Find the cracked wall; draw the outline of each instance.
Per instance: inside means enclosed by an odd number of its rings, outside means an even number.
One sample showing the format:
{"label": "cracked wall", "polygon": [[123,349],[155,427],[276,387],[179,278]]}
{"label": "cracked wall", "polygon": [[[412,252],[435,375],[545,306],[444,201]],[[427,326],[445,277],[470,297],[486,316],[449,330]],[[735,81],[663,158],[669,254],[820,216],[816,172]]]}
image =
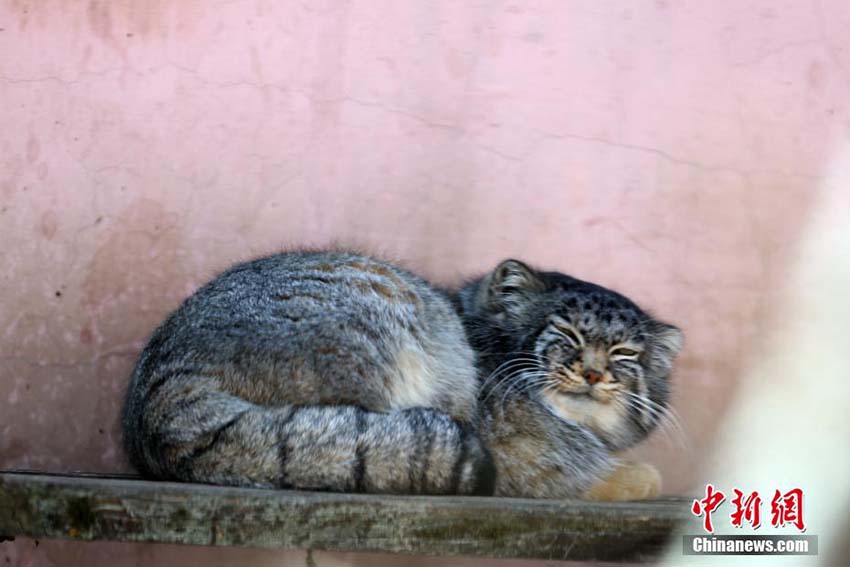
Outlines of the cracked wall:
{"label": "cracked wall", "polygon": [[[850,84],[850,7],[839,0],[718,6],[707,2],[467,3],[200,1],[13,1],[0,4],[0,467],[103,471],[128,470],[119,445],[118,411],[130,368],[148,333],[188,293],[230,263],[287,246],[349,242],[384,253],[445,284],[486,269],[505,256],[516,256],[621,290],[686,329],[687,344],[674,384],[686,442],[660,433],[637,452],[662,467],[671,494],[689,489],[730,395],[739,366],[757,347],[762,315],[771,307],[833,143],[850,135],[847,95]],[[22,540],[2,548],[17,564],[61,564],[71,554],[79,564],[175,557],[188,561],[261,560],[259,552],[179,551],[143,545],[41,543]],[[277,559],[303,563],[302,554],[276,555]],[[347,556],[323,555],[323,561],[357,561]]]}

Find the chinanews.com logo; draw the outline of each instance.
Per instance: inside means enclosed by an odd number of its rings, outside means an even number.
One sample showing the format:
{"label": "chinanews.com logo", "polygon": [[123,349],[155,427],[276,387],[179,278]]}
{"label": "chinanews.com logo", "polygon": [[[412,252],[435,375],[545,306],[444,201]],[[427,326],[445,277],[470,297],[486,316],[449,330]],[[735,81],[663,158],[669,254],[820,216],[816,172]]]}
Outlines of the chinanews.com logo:
{"label": "chinanews.com logo", "polygon": [[[683,553],[687,555],[817,555],[817,535],[802,535],[806,530],[804,515],[804,494],[801,488],[793,488],[784,492],[778,489],[770,496],[769,523],[772,528],[782,528],[788,526],[796,529],[800,534],[719,535],[714,533],[714,515],[728,499],[723,492],[708,483],[705,490],[705,497],[693,501],[691,511],[695,517],[702,517],[703,529],[708,535],[683,535]],[[748,527],[755,531],[762,527],[762,515],[763,499],[757,490],[747,493],[737,488],[732,488],[733,497],[730,502],[732,510],[727,516],[731,525],[736,528]]]}

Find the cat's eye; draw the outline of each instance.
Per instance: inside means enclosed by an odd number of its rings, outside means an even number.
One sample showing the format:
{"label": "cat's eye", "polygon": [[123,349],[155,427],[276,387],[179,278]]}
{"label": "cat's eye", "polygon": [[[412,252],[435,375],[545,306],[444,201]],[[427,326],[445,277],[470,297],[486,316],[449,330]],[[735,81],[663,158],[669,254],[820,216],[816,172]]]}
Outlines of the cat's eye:
{"label": "cat's eye", "polygon": [[636,357],[641,353],[635,349],[624,347],[619,347],[612,349],[611,356],[628,357]]}
{"label": "cat's eye", "polygon": [[584,341],[581,333],[565,320],[556,316],[552,316],[551,321],[557,333],[567,340],[574,348],[580,348],[584,346]]}
{"label": "cat's eye", "polygon": [[581,345],[581,339],[577,333],[571,329],[568,328],[564,329],[558,329],[573,345],[577,347]]}

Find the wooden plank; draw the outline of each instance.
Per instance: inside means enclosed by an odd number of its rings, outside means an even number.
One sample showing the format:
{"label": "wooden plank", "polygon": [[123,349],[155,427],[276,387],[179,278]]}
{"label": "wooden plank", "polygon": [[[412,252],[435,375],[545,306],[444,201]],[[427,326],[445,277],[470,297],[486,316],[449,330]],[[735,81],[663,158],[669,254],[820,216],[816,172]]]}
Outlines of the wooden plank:
{"label": "wooden plank", "polygon": [[15,536],[273,548],[410,553],[414,554],[556,559],[648,560],[656,556],[674,527],[690,513],[682,500],[671,500],[631,503],[609,503],[469,497],[440,497],[364,495],[236,488],[78,475],[55,475],[14,471],[0,472],[0,534]]}

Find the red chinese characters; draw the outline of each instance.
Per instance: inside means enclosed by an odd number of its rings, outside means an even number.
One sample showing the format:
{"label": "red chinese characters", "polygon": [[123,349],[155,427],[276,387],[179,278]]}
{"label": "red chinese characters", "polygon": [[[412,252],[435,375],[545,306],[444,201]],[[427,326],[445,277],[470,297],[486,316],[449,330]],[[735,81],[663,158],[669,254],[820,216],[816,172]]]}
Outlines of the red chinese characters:
{"label": "red chinese characters", "polygon": [[[793,525],[801,532],[805,531],[806,527],[803,516],[803,490],[799,488],[794,488],[784,493],[777,489],[771,501],[771,525],[776,528]],[[737,488],[733,488],[734,496],[731,501],[734,509],[729,516],[732,526],[740,528],[747,524],[754,530],[761,526],[761,511],[762,499],[757,491],[753,491],[748,494]],[[726,495],[711,484],[707,484],[704,498],[693,501],[691,511],[695,516],[702,517],[704,530],[708,533],[714,533],[714,527],[712,521],[712,515],[726,499]]]}
{"label": "red chinese characters", "polygon": [[803,518],[803,491],[798,488],[794,488],[783,494],[777,489],[771,503],[771,524],[775,527],[780,527],[789,524],[795,525],[799,531],[805,531],[805,526]]}
{"label": "red chinese characters", "polygon": [[742,527],[744,521],[748,522],[753,529],[757,529],[761,524],[760,517],[761,499],[757,491],[752,491],[745,499],[743,492],[736,488],[734,488],[735,497],[731,501],[735,507],[735,511],[730,516],[732,526],[738,527]]}
{"label": "red chinese characters", "polygon": [[719,491],[715,491],[713,485],[707,483],[706,488],[706,497],[700,500],[694,500],[692,506],[692,513],[696,516],[704,516],[704,528],[706,532],[713,533],[713,528],[711,515],[716,509],[725,499],[725,495]]}

